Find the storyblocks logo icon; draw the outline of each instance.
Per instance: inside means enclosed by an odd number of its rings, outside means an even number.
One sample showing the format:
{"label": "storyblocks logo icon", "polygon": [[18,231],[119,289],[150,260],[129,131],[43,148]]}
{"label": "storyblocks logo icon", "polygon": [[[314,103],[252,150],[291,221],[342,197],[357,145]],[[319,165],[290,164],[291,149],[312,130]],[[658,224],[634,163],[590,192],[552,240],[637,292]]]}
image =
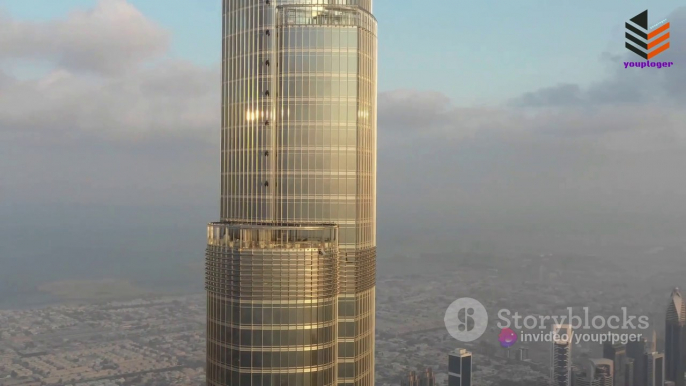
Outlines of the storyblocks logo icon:
{"label": "storyblocks logo icon", "polygon": [[452,303],[446,311],[444,319],[445,326],[452,337],[462,342],[470,342],[479,338],[486,331],[488,323],[488,314],[483,304],[476,300],[471,298],[460,298]]}

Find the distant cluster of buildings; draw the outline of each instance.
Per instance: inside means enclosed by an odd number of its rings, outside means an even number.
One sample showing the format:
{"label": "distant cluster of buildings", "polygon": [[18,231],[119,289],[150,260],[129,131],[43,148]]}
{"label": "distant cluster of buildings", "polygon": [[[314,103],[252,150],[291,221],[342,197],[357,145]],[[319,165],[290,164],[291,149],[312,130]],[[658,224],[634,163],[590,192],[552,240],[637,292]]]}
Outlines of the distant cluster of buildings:
{"label": "distant cluster of buildings", "polygon": [[[464,349],[458,349],[448,355],[448,373],[447,386],[472,386],[472,353]],[[422,374],[415,371],[411,371],[406,379],[401,381],[401,386],[438,386],[436,383],[436,378],[431,367],[429,367]]]}
{"label": "distant cluster of buildings", "polygon": [[[672,292],[666,314],[665,351],[660,353],[657,348],[657,335],[654,331],[652,341],[642,337],[635,341],[630,341],[625,344],[609,342],[603,343],[603,358],[586,358],[575,364],[572,358],[572,351],[574,331],[570,325],[558,324],[553,326],[552,335],[557,338],[552,339],[549,386],[686,386],[686,303],[677,287]],[[448,355],[448,378],[444,385],[449,386],[472,386],[472,353],[464,349],[459,349]],[[432,367],[422,371],[412,371],[401,381],[400,386],[437,386]],[[516,350],[506,350],[508,359],[526,360],[528,356],[528,348],[520,348]]]}
{"label": "distant cluster of buildings", "polygon": [[183,386],[204,384],[205,369],[203,361],[205,352],[203,308],[205,296],[187,296],[90,305],[64,305],[31,310],[0,311],[0,386]]}
{"label": "distant cluster of buildings", "polygon": [[436,378],[431,367],[428,367],[424,373],[419,374],[415,371],[411,371],[407,379],[401,382],[401,386],[436,386]]}
{"label": "distant cluster of buildings", "polygon": [[671,294],[666,316],[665,353],[658,352],[656,333],[650,342],[645,337],[623,344],[614,344],[606,341],[603,348],[603,358],[587,359],[576,365],[572,363],[572,328],[568,325],[556,325],[553,332],[555,336],[561,336],[565,339],[554,339],[551,355],[551,386],[684,386],[686,366],[686,303],[677,287]]}

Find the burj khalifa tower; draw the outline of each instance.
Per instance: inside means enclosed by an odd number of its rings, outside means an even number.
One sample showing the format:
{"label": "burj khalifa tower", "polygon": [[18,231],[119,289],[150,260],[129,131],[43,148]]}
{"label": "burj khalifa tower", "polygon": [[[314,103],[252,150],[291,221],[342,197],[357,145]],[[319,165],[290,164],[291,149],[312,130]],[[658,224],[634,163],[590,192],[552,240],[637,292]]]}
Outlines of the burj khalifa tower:
{"label": "burj khalifa tower", "polygon": [[220,221],[208,224],[206,261],[207,319],[207,385],[256,386],[374,385],[375,271],[376,263],[377,23],[372,13],[372,0],[223,0],[221,140],[221,186]]}

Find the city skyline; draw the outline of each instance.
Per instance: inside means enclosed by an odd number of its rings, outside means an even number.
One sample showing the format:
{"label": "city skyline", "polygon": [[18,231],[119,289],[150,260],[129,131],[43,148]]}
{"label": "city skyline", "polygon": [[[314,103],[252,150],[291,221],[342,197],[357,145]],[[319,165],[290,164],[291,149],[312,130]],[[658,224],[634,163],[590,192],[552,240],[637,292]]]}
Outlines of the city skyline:
{"label": "city skyline", "polygon": [[[552,383],[565,386],[686,386],[686,304],[679,289],[686,285],[686,203],[678,193],[686,189],[686,137],[682,128],[686,110],[686,6],[675,0],[610,0],[586,5],[535,0],[518,3],[442,3],[436,0],[397,2],[362,0],[33,0],[0,0],[0,386],[193,386],[256,385],[420,386],[457,385],[532,386]],[[581,307],[608,322],[611,314],[648,320],[638,341],[602,345],[595,341],[611,324],[593,331],[557,326],[568,334],[566,341],[528,339],[528,328],[498,334],[493,309],[549,320],[565,306]],[[649,26],[668,20],[671,47],[658,58],[675,64],[670,67],[627,68],[638,56],[624,48],[624,22],[649,8]],[[457,343],[445,329],[446,306],[463,298],[479,299],[491,317],[481,338]],[[464,329],[476,324],[473,308],[456,314]]]}
{"label": "city skyline", "polygon": [[627,386],[623,383],[616,383],[613,374],[615,373],[613,360],[607,359],[586,359],[581,366],[578,366],[573,373],[573,379],[572,384],[575,386],[612,386],[616,385]]}

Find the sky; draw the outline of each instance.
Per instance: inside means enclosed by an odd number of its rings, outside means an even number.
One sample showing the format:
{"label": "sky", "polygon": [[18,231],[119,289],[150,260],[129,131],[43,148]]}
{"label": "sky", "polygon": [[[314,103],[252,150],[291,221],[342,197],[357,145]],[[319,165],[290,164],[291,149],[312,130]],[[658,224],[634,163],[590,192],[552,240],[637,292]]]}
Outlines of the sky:
{"label": "sky", "polygon": [[[686,9],[680,1],[589,1],[451,2],[439,0],[377,1],[373,10],[379,22],[379,118],[378,217],[380,257],[449,245],[456,239],[478,238],[480,242],[576,249],[583,247],[681,245],[686,224],[686,131]],[[166,231],[194,229],[198,253],[193,258],[202,259],[204,222],[218,219],[220,5],[218,1],[82,0],[0,0],[0,224],[6,235],[57,237],[52,224],[65,224],[76,245],[84,231],[96,238],[132,227],[164,242]],[[640,59],[623,48],[623,22],[649,7],[650,24],[667,18],[671,24],[671,48],[658,57],[676,64],[666,69],[625,69],[622,62]],[[13,259],[22,245],[15,236],[0,245],[0,259]]]}
{"label": "sky", "polygon": [[[678,0],[610,0],[595,2],[528,0],[515,2],[492,0],[461,2],[442,0],[408,0],[398,1],[376,0],[373,11],[379,22],[379,88],[381,92],[402,88],[440,91],[462,105],[486,105],[501,102],[514,95],[559,82],[566,82],[586,85],[601,78],[607,70],[602,55],[622,53],[623,49],[623,25],[625,20],[650,7],[650,22],[658,22],[683,3]],[[170,39],[167,53],[169,57],[188,60],[199,66],[210,66],[220,62],[221,0],[128,0],[145,17],[167,31]],[[73,11],[93,9],[98,0],[0,0],[0,8],[17,20],[44,22],[67,17]]]}

